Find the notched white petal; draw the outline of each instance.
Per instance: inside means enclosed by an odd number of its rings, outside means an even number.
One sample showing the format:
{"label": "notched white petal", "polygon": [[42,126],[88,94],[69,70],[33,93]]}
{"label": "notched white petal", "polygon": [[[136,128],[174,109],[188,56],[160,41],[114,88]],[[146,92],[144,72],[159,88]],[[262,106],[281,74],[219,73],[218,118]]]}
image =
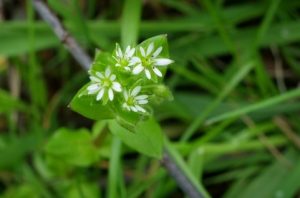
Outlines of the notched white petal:
{"label": "notched white petal", "polygon": [[99,72],[96,72],[96,74],[100,79],[104,78],[103,74]]}
{"label": "notched white petal", "polygon": [[124,97],[127,102],[128,99],[128,93],[125,89],[124,93]]}
{"label": "notched white petal", "polygon": [[155,59],[155,65],[158,66],[165,66],[170,64],[173,63],[173,60],[165,58],[157,58],[159,59]]}
{"label": "notched white petal", "polygon": [[115,91],[120,92],[121,92],[122,88],[121,90],[121,86],[120,83],[116,82],[113,82],[112,87]]}
{"label": "notched white petal", "polygon": [[128,52],[127,56],[128,54],[128,57],[132,57],[135,52],[135,48],[133,48]]}
{"label": "notched white petal", "polygon": [[116,75],[113,74],[110,76],[110,80],[113,81],[116,79]]}
{"label": "notched white petal", "polygon": [[160,48],[157,48],[155,52],[153,54],[153,58],[156,58],[161,52],[163,48],[162,47],[158,47]]}
{"label": "notched white petal", "polygon": [[135,108],[139,111],[145,113],[146,112],[145,109],[138,105],[135,105]]}
{"label": "notched white petal", "polygon": [[137,74],[139,74],[144,68],[141,66],[143,65],[139,65],[137,66],[133,69],[132,73],[136,75]]}
{"label": "notched white petal", "polygon": [[153,70],[156,75],[160,77],[162,77],[162,74],[160,70],[155,67],[154,66]]}
{"label": "notched white petal", "polygon": [[109,100],[112,101],[114,97],[113,90],[110,88],[108,91]]}
{"label": "notched white petal", "polygon": [[146,56],[150,55],[154,48],[154,44],[152,43],[148,46],[147,51],[146,55],[148,55]]}
{"label": "notched white petal", "polygon": [[100,82],[100,79],[94,76],[91,76],[89,77],[92,82]]}
{"label": "notched white petal", "polygon": [[108,67],[105,71],[105,77],[109,77],[111,73],[111,71]]}
{"label": "notched white petal", "polygon": [[139,111],[135,108],[136,107],[131,106],[130,109],[135,112]]}
{"label": "notched white petal", "polygon": [[87,89],[88,90],[90,91],[99,89],[99,85],[97,84],[92,84],[88,86]]}
{"label": "notched white petal", "polygon": [[104,93],[104,89],[101,89],[97,95],[96,99],[97,101],[101,100],[102,96],[103,98]]}
{"label": "notched white petal", "polygon": [[119,48],[121,47],[118,47],[117,52],[117,56],[121,57],[119,58],[123,57],[123,54],[121,49]]}
{"label": "notched white petal", "polygon": [[132,57],[130,61],[130,65],[134,65],[141,62],[141,59],[138,57]]}
{"label": "notched white petal", "polygon": [[130,46],[127,46],[125,51],[125,55],[126,53],[127,55],[130,50]]}
{"label": "notched white petal", "polygon": [[148,98],[148,95],[141,95],[134,97],[138,100],[143,100]]}
{"label": "notched white petal", "polygon": [[145,57],[146,57],[146,55],[145,51],[143,47],[140,47],[140,51],[142,56]]}
{"label": "notched white petal", "polygon": [[148,100],[138,100],[137,103],[140,104],[147,104],[148,102]]}
{"label": "notched white petal", "polygon": [[151,79],[151,74],[149,70],[147,69],[145,69],[145,73],[147,78],[150,79]]}
{"label": "notched white petal", "polygon": [[141,90],[141,86],[137,86],[131,91],[130,95],[132,96],[136,96]]}

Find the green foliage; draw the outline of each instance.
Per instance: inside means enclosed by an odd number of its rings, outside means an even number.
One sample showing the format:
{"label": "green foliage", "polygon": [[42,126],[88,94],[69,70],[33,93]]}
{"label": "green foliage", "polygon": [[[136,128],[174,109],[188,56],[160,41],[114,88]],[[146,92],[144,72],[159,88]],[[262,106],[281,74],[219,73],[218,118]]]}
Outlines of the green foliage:
{"label": "green foliage", "polygon": [[66,128],[58,129],[50,139],[45,148],[47,155],[55,160],[72,165],[81,167],[85,167],[89,166],[98,160],[99,158],[97,150],[92,140],[91,134],[86,129],[82,129],[75,131]]}
{"label": "green foliage", "polygon": [[110,131],[115,135],[119,137],[125,144],[134,149],[146,155],[153,157],[160,158],[162,157],[162,153],[163,139],[162,132],[159,125],[158,124],[153,118],[147,119],[149,120],[139,122],[136,126],[134,131],[133,132],[126,129],[121,126],[115,121],[110,121],[109,124]]}
{"label": "green foliage", "polygon": [[3,90],[0,90],[0,113],[8,113],[16,109],[19,110],[25,111],[26,107],[26,106],[23,102],[16,99],[11,96],[10,94]]}
{"label": "green foliage", "polygon": [[[0,28],[0,197],[7,198],[43,197],[48,198],[106,197],[110,198],[163,197],[186,197],[177,182],[167,172],[163,165],[162,151],[168,152],[184,174],[204,197],[247,198],[299,197],[300,177],[299,141],[300,122],[299,118],[300,104],[299,100],[300,56],[299,44],[300,38],[300,0],[224,1],[188,1],[168,0],[146,1],[126,0],[121,3],[114,1],[107,3],[94,0],[86,1],[72,0],[68,1],[48,0],[47,4],[69,32],[90,55],[97,49],[90,72],[83,71],[53,32],[49,25],[36,13],[31,1],[15,4],[11,1],[4,1]],[[154,76],[149,82],[143,72],[133,76],[124,69],[111,67],[127,89],[140,84],[142,94],[149,95],[149,103],[144,106],[148,113],[124,111],[122,93],[115,92],[115,100],[110,101],[107,95],[105,100],[96,100],[96,95],[88,94],[87,88],[92,84],[87,77],[116,64],[114,57],[117,47],[124,51],[129,44],[138,49],[134,56],[141,56],[140,46],[147,48],[152,41],[156,47],[164,45],[161,57],[169,57],[176,62],[167,68],[160,68],[164,78]]]}

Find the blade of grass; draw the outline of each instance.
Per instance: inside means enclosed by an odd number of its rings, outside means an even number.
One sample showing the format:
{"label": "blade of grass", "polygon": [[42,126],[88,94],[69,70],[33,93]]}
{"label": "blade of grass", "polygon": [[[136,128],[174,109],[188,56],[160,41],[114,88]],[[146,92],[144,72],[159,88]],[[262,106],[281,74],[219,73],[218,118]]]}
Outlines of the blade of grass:
{"label": "blade of grass", "polygon": [[135,45],[137,41],[138,37],[139,26],[140,22],[142,5],[142,1],[138,0],[126,0],[123,9],[122,21],[121,26],[121,42],[123,47],[125,47],[129,45]]}
{"label": "blade of grass", "polygon": [[192,136],[199,126],[203,123],[206,118],[214,109],[220,105],[220,104],[225,98],[240,82],[250,71],[253,68],[254,64],[252,63],[248,63],[239,69],[237,72],[232,78],[225,86],[220,93],[217,98],[213,101],[204,109],[200,115],[196,117],[186,130],[183,135],[181,139],[181,142],[186,141]]}
{"label": "blade of grass", "polygon": [[[168,166],[173,166],[171,167],[167,167],[170,169],[176,167],[177,165],[180,169],[185,174],[180,177],[178,177],[174,175],[172,175],[175,179],[179,180],[183,180],[181,181],[176,181],[179,183],[183,183],[185,182],[186,184],[190,183],[198,191],[194,191],[189,185],[182,185],[181,187],[182,189],[186,194],[187,195],[192,198],[200,197],[206,198],[210,197],[210,196],[203,186],[200,184],[192,173],[190,169],[184,161],[181,156],[171,144],[167,138],[165,138],[165,149],[167,154],[168,152],[168,156],[172,158],[173,161],[174,159],[175,164],[171,163],[166,163],[169,159],[165,154],[165,158],[163,162],[163,163]],[[169,173],[173,174],[177,172],[176,171],[172,172]],[[186,179],[187,180],[189,181],[187,183]]]}
{"label": "blade of grass", "polygon": [[233,56],[237,57],[237,52],[236,47],[233,41],[225,27],[226,21],[221,20],[223,19],[222,16],[220,16],[221,13],[219,7],[214,5],[211,0],[204,0],[199,2],[203,2],[203,3],[213,19],[214,23],[215,23],[219,33],[225,44],[226,45]]}
{"label": "blade of grass", "polygon": [[[272,20],[273,19],[281,1],[282,0],[273,0],[263,19],[263,20],[259,28],[255,39],[251,48],[250,49],[251,56],[256,54],[259,47],[263,39],[267,32],[267,31],[270,27]],[[262,61],[258,61],[259,64],[256,64],[255,70],[257,78],[257,82],[258,86],[260,89],[263,96],[270,96],[270,93],[274,93],[275,88],[272,82],[263,65]]]}
{"label": "blade of grass", "polygon": [[206,121],[206,124],[210,125],[217,122],[231,118],[236,117],[236,118],[247,114],[251,112],[257,111],[272,106],[277,105],[288,100],[294,99],[300,97],[300,89],[294,89],[296,90],[289,91],[285,93],[265,100],[248,106],[242,108],[236,109],[238,110],[228,112],[211,118]]}
{"label": "blade of grass", "polygon": [[113,138],[111,151],[111,155],[109,168],[108,185],[108,192],[107,197],[109,198],[113,198],[118,197],[119,194],[120,196],[119,187],[118,189],[119,179],[120,166],[121,148],[121,141],[118,137],[114,136]]}

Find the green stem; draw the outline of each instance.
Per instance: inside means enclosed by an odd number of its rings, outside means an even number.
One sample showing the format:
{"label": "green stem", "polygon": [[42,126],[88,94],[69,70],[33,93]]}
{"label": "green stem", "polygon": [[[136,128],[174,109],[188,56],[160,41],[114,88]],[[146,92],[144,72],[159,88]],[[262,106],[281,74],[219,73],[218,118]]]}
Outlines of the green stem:
{"label": "green stem", "polygon": [[181,188],[185,193],[187,195],[192,198],[197,197],[209,198],[210,196],[203,186],[198,182],[198,180],[193,174],[190,169],[176,149],[174,148],[167,138],[164,139],[165,145],[164,143],[165,154],[163,162],[165,166],[169,171],[169,172],[174,178]]}
{"label": "green stem", "polygon": [[108,191],[108,198],[113,198],[118,197],[119,193],[118,192],[118,186],[119,182],[118,181],[119,177],[120,165],[121,147],[121,143],[120,139],[116,136],[114,136],[113,139],[112,145],[110,162],[109,166]]}

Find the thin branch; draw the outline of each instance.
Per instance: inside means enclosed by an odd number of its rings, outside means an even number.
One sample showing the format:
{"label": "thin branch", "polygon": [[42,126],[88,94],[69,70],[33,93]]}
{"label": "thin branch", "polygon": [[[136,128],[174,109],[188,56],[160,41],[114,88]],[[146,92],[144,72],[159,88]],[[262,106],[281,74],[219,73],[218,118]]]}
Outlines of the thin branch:
{"label": "thin branch", "polygon": [[47,5],[41,0],[34,0],[34,6],[36,10],[44,21],[45,21],[50,25],[52,29],[60,40],[73,56],[80,65],[85,69],[89,69],[91,63],[91,59],[70,34],[63,26],[60,22],[58,18],[52,13]]}
{"label": "thin branch", "polygon": [[163,156],[162,163],[166,169],[169,173],[172,178],[173,176],[173,178],[187,196],[191,198],[204,198],[204,197],[189,180],[186,176],[174,161],[173,159],[166,149],[165,150]]}
{"label": "thin branch", "polygon": [[[36,10],[40,15],[51,27],[60,40],[61,40],[69,51],[78,62],[85,70],[89,69],[91,63],[91,59],[84,51],[81,47],[76,41],[67,31],[62,25],[58,19],[50,10],[46,4],[41,0],[34,0],[34,5]],[[189,180],[178,166],[174,160],[165,149],[164,156],[162,162],[164,166],[169,173],[175,180],[179,186],[183,191],[187,195],[191,198],[201,198],[203,197],[193,184]]]}

